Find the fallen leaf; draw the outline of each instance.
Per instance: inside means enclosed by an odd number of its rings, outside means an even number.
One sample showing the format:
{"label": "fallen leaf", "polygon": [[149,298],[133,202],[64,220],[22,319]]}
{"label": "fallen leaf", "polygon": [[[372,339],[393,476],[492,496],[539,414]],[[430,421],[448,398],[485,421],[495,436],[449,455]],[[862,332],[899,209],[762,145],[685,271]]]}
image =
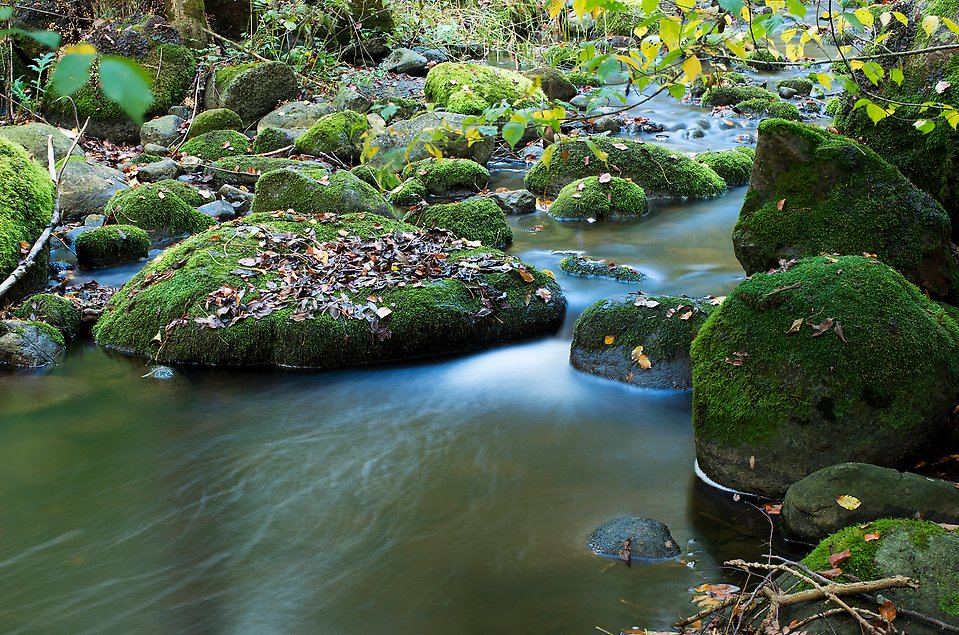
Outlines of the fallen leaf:
{"label": "fallen leaf", "polygon": [[941,94],[951,86],[951,83],[943,80],[938,82],[935,87],[936,93]]}
{"label": "fallen leaf", "polygon": [[778,202],[777,206],[777,210],[782,211],[786,202],[786,199],[782,199]]}
{"label": "fallen leaf", "polygon": [[611,180],[611,174],[607,172],[608,173],[603,173],[599,175],[598,179],[599,183],[609,183]]}
{"label": "fallen leaf", "polygon": [[834,327],[834,331],[839,339],[845,343],[849,343],[845,336],[841,325],[837,320]]}
{"label": "fallen leaf", "polygon": [[768,504],[764,504],[764,509],[768,515],[777,515],[781,514],[782,504],[770,504],[766,503]]}
{"label": "fallen leaf", "polygon": [[803,317],[798,319],[794,320],[791,326],[786,332],[788,334],[798,333],[801,329],[802,325],[804,321]]}
{"label": "fallen leaf", "polygon": [[615,341],[615,336],[610,335],[606,335],[604,339],[605,346],[606,345],[612,345]]}
{"label": "fallen leaf", "polygon": [[880,532],[870,533],[864,534],[863,538],[864,542],[870,542],[875,541],[880,539]]}
{"label": "fallen leaf", "polygon": [[644,346],[636,346],[631,353],[631,360],[644,369],[650,369],[652,365],[651,362],[645,354],[643,354]]}
{"label": "fallen leaf", "polygon": [[[959,529],[959,525],[955,524],[943,523],[937,523],[939,526],[947,531],[954,531]],[[957,488],[959,488],[959,484],[957,484]]]}
{"label": "fallen leaf", "polygon": [[816,572],[820,575],[826,578],[831,580],[836,578],[843,574],[842,570],[838,568],[834,568],[824,571]]}
{"label": "fallen leaf", "polygon": [[831,566],[835,568],[840,564],[848,560],[851,555],[849,548],[844,550],[844,551],[830,555],[828,560]]}
{"label": "fallen leaf", "polygon": [[377,316],[381,319],[385,319],[391,315],[393,311],[387,307],[381,307],[376,310]]}
{"label": "fallen leaf", "polygon": [[[660,305],[660,302],[653,300],[648,299],[644,297],[638,297],[634,303],[634,306],[653,308]],[[959,409],[959,407],[956,408]]]}
{"label": "fallen leaf", "polygon": [[842,495],[836,498],[836,502],[842,507],[848,510],[855,510],[860,507],[862,501],[850,495]]}
{"label": "fallen leaf", "polygon": [[529,283],[533,282],[535,278],[527,269],[521,267],[516,269],[520,276],[524,282]]}
{"label": "fallen leaf", "polygon": [[885,621],[891,623],[897,618],[897,612],[896,608],[891,601],[885,601],[879,608],[879,614]]}
{"label": "fallen leaf", "polygon": [[689,320],[693,314],[693,313],[692,309],[682,314],[680,317],[681,320]]}
{"label": "fallen leaf", "polygon": [[817,337],[829,331],[833,326],[836,321],[832,318],[827,318],[818,324],[811,324],[813,332],[812,336]]}
{"label": "fallen leaf", "polygon": [[535,294],[545,302],[543,303],[549,303],[551,299],[552,295],[551,290],[544,288],[540,288],[536,290]]}

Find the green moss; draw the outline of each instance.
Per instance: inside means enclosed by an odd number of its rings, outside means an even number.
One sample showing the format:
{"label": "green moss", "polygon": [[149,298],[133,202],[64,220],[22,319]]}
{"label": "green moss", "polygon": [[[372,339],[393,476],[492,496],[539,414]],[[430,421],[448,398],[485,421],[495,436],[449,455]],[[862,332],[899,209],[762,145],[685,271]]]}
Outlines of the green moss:
{"label": "green moss", "polygon": [[545,101],[545,96],[542,91],[535,87],[532,81],[519,73],[486,65],[449,62],[445,62],[435,66],[428,72],[424,90],[427,100],[445,108],[452,112],[470,115],[482,114],[486,109],[504,102],[511,105],[525,98],[532,98],[539,101]]}
{"label": "green moss", "polygon": [[253,154],[277,153],[284,149],[292,150],[295,144],[296,137],[289,129],[274,128],[270,127],[263,130],[257,134],[253,142],[251,150]]}
{"label": "green moss", "polygon": [[[896,271],[876,261],[861,257],[817,257],[803,259],[786,271],[754,275],[740,284],[706,323],[692,347],[694,367],[693,421],[696,437],[730,445],[764,445],[786,424],[828,435],[867,421],[871,434],[882,435],[885,430],[912,430],[917,444],[951,413],[952,404],[943,412],[943,400],[951,404],[959,378],[959,326]],[[841,325],[845,342],[834,329],[815,338],[810,324],[819,324],[828,318]],[[788,333],[795,320],[801,320],[799,333]]]}
{"label": "green moss", "polygon": [[586,140],[573,138],[549,146],[538,163],[528,172],[524,180],[527,189],[537,194],[556,193],[569,183],[585,176],[598,176],[607,172],[615,176],[631,180],[651,197],[707,197],[719,195],[727,188],[725,182],[707,166],[697,163],[686,156],[657,145],[640,141],[605,137],[593,137],[589,141],[609,158],[605,162],[593,152]]}
{"label": "green moss", "polygon": [[426,110],[425,105],[420,101],[413,99],[394,97],[373,101],[370,111],[381,115],[386,123],[394,121],[411,119]]}
{"label": "green moss", "polygon": [[429,194],[424,184],[419,180],[415,178],[410,178],[397,189],[390,194],[390,198],[393,204],[407,207],[411,207],[425,201]]}
{"label": "green moss", "polygon": [[563,188],[549,209],[549,214],[558,219],[583,219],[590,218],[601,219],[613,216],[640,216],[648,212],[648,203],[643,189],[630,181],[613,176],[605,183],[600,181],[598,177],[587,177],[573,182]]}
{"label": "green moss", "polygon": [[770,101],[763,99],[750,99],[739,103],[734,106],[735,110],[743,114],[751,114],[756,115],[762,118],[775,118],[793,121],[797,121],[801,119],[801,115],[797,107],[790,103],[782,101]]}
{"label": "green moss", "polygon": [[324,155],[333,156],[343,161],[351,162],[358,160],[362,151],[363,140],[370,127],[365,116],[352,110],[330,113],[322,117],[301,137],[296,141],[295,146],[298,151],[315,156]]}
{"label": "green moss", "polygon": [[185,154],[198,157],[207,161],[215,161],[222,158],[244,155],[249,151],[250,141],[246,136],[235,130],[214,130],[193,138],[182,145],[180,151]]}
{"label": "green moss", "polygon": [[710,167],[731,187],[739,186],[748,184],[752,169],[754,153],[742,151],[753,149],[742,147],[735,149],[718,152],[705,152],[698,155],[695,160]]}
{"label": "green moss", "polygon": [[959,278],[949,247],[949,218],[937,203],[911,186],[894,167],[866,148],[845,137],[808,125],[768,119],[758,126],[761,162],[754,171],[755,178],[747,195],[733,234],[736,254],[748,274],[776,267],[779,261],[825,253],[857,254],[870,253],[901,272],[912,282],[945,297]]}
{"label": "green moss", "polygon": [[125,167],[137,167],[154,163],[166,159],[167,157],[145,153],[140,153],[127,160],[124,164]]}
{"label": "green moss", "polygon": [[232,110],[225,108],[218,108],[205,111],[198,114],[191,122],[188,135],[188,139],[194,138],[211,131],[220,130],[230,130],[241,131],[244,127],[240,116]]}
{"label": "green moss", "polygon": [[490,172],[484,167],[469,159],[462,159],[430,158],[411,163],[404,168],[402,175],[405,179],[412,177],[422,182],[431,195],[444,196],[466,192],[476,192],[486,187],[490,178]]}
{"label": "green moss", "polygon": [[149,236],[143,229],[130,225],[108,225],[80,235],[76,242],[76,250],[78,261],[82,266],[94,268],[139,260],[147,257],[151,244]]}
{"label": "green moss", "polygon": [[766,49],[760,49],[747,53],[746,58],[746,64],[758,70],[765,71],[772,71],[779,70],[783,67],[775,62],[784,62],[783,58]]}
{"label": "green moss", "polygon": [[724,83],[713,86],[707,89],[703,95],[701,103],[705,106],[724,106],[735,105],[750,100],[761,100],[779,102],[778,96],[762,87],[749,85],[741,85]]}
{"label": "green moss", "polygon": [[841,100],[837,97],[832,97],[826,102],[824,111],[826,115],[835,117],[838,113],[841,106]]}
{"label": "green moss", "polygon": [[197,211],[182,200],[170,188],[153,184],[145,184],[135,188],[120,191],[109,200],[103,212],[120,224],[134,225],[144,230],[158,230],[174,235],[197,233],[214,224],[214,220]]}
{"label": "green moss", "polygon": [[571,67],[576,65],[578,61],[578,47],[576,47],[559,44],[547,48],[541,54],[544,60],[548,65],[556,67]]}
{"label": "green moss", "polygon": [[602,77],[597,74],[593,73],[578,71],[568,73],[567,77],[568,81],[576,87],[601,87],[605,85],[605,82]]}
{"label": "green moss", "polygon": [[291,209],[300,214],[322,214],[369,213],[387,217],[392,215],[392,209],[377,190],[346,170],[339,170],[331,176],[321,169],[312,171],[304,170],[296,171],[281,169],[264,174],[257,183],[252,209],[255,214]]}
{"label": "green moss", "polygon": [[[17,321],[16,324],[25,326],[29,325],[35,327],[55,343],[62,347],[66,345],[65,337],[56,327],[41,321],[23,320],[25,321]],[[17,329],[22,332],[20,328]]]}
{"label": "green moss", "polygon": [[376,169],[367,164],[364,164],[353,168],[349,171],[362,181],[376,188],[381,191],[390,191],[400,186],[402,182],[393,171],[388,168],[384,168]]}
{"label": "green moss", "polygon": [[262,63],[263,62],[257,62],[238,65],[226,66],[216,70],[215,75],[215,87],[217,91],[221,93],[231,84],[233,80],[244,72]]}
{"label": "green moss", "polygon": [[484,246],[495,247],[502,247],[512,243],[512,231],[507,223],[505,214],[496,203],[486,197],[476,197],[455,203],[430,205],[407,216],[406,221],[427,228],[435,227],[446,229],[467,240],[474,241],[482,241]]}
{"label": "green moss", "polygon": [[711,87],[716,86],[731,86],[746,85],[749,83],[747,78],[739,72],[720,72],[716,71],[707,75],[701,75],[695,79],[689,89],[690,96],[697,98],[701,98],[706,91]]}
{"label": "green moss", "polygon": [[[31,160],[22,147],[4,139],[0,139],[0,279],[4,279],[18,266],[21,254],[21,242],[32,244],[51,221],[54,186],[47,172],[37,163]],[[38,275],[46,276],[45,267]]]}
{"label": "green moss", "polygon": [[174,194],[189,206],[194,207],[199,207],[211,201],[212,197],[205,197],[201,194],[199,189],[184,182],[174,179],[164,179],[153,183],[153,187],[159,188],[164,193],[170,192]]}
{"label": "green moss", "polygon": [[617,265],[613,263],[608,263],[604,260],[596,260],[584,257],[574,256],[561,259],[560,268],[569,275],[584,277],[607,278],[627,283],[638,283],[645,280],[646,276],[632,267],[625,265]]}
{"label": "green moss", "polygon": [[55,328],[67,338],[72,337],[79,331],[81,316],[79,311],[71,301],[61,296],[47,293],[30,296],[14,314],[17,317],[27,320],[43,322]]}
{"label": "green moss", "polygon": [[806,96],[810,95],[814,86],[813,82],[807,78],[796,77],[780,80],[777,84],[777,88],[789,88],[796,91],[798,95]]}
{"label": "green moss", "polygon": [[954,616],[959,616],[959,591],[948,593],[941,596],[939,600],[939,606],[944,613]]}
{"label": "green moss", "polygon": [[[292,308],[283,309],[260,319],[244,319],[227,328],[204,329],[193,320],[211,314],[203,305],[207,295],[223,285],[261,288],[280,279],[270,273],[245,280],[233,273],[240,259],[254,256],[260,245],[250,226],[303,235],[314,231],[319,242],[343,240],[340,232],[366,240],[396,231],[417,231],[409,225],[375,216],[344,216],[332,222],[312,223],[290,214],[254,215],[222,225],[179,244],[151,263],[116,294],[95,328],[96,342],[111,348],[164,362],[236,365],[273,364],[298,367],[333,368],[467,350],[542,332],[560,324],[565,303],[558,285],[545,274],[530,267],[534,280],[528,284],[514,271],[502,274],[479,274],[479,278],[506,294],[504,306],[495,310],[494,319],[485,320],[475,317],[482,306],[478,295],[459,281],[444,278],[418,288],[394,286],[377,292],[377,305],[393,309],[389,322],[393,337],[381,342],[370,334],[369,324],[361,319],[336,319],[326,314],[299,322],[291,320]],[[547,304],[535,296],[528,306],[523,300],[529,288],[543,287],[553,292],[553,300]],[[508,256],[485,249],[459,252],[457,258],[483,253],[510,260]],[[149,285],[148,275],[174,272],[170,278]],[[355,301],[368,298],[368,288],[346,293]],[[185,316],[183,323],[168,332],[165,326]],[[161,344],[153,340],[157,332],[165,333]]]}

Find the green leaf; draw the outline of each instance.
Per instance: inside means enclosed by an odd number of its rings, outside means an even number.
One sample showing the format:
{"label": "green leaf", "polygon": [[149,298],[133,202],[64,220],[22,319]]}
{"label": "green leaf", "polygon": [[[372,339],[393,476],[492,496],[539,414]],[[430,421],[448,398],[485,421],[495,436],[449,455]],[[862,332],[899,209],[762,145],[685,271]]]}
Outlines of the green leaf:
{"label": "green leaf", "polygon": [[667,90],[671,96],[680,101],[684,96],[686,92],[686,86],[679,84],[674,84],[669,86]]}
{"label": "green leaf", "polygon": [[926,119],[921,119],[914,122],[914,127],[925,135],[931,132],[935,129],[935,124],[933,121]]}
{"label": "green leaf", "polygon": [[863,66],[863,72],[869,81],[871,81],[874,85],[878,85],[879,81],[884,77],[885,71],[882,66],[875,62],[865,62]]}
{"label": "green leaf", "polygon": [[602,162],[607,163],[609,158],[608,153],[600,148],[595,142],[586,137],[585,142],[587,146],[596,157]]}
{"label": "green leaf", "polygon": [[13,14],[13,8],[10,6],[2,6],[0,9],[0,20],[7,20],[11,18]]}
{"label": "green leaf", "polygon": [[[56,94],[63,97],[72,95],[89,82],[90,78],[90,68],[96,56],[95,52],[91,53],[83,52],[68,52],[57,64],[54,68],[51,77],[51,84]],[[93,47],[85,47],[91,49]]]}
{"label": "green leaf", "polygon": [[893,67],[895,68],[890,69],[889,75],[891,80],[895,82],[897,85],[901,85],[904,80],[904,75],[902,69],[898,67]]}
{"label": "green leaf", "polygon": [[786,5],[788,13],[800,19],[804,19],[806,14],[806,8],[801,0],[786,0]]}
{"label": "green leaf", "polygon": [[101,89],[105,97],[117,103],[125,113],[131,117],[134,121],[141,122],[148,109],[153,102],[153,97],[149,77],[143,69],[133,61],[123,57],[111,55],[106,55],[100,60],[99,71]]}
{"label": "green leaf", "polygon": [[511,148],[515,148],[516,144],[524,137],[525,127],[522,123],[510,122],[504,125],[502,131],[502,136],[507,142]]}
{"label": "green leaf", "polygon": [[873,122],[875,124],[889,116],[886,110],[871,102],[866,104],[866,110],[867,114]]}
{"label": "green leaf", "polygon": [[[649,15],[653,14],[656,10],[658,6],[658,0],[642,0],[642,9],[645,15]],[[742,0],[734,0],[736,1],[742,4]],[[719,0],[721,5],[723,0]]]}
{"label": "green leaf", "polygon": [[864,26],[857,16],[852,12],[843,12],[842,16],[856,31],[861,32],[865,30]]}
{"label": "green leaf", "polygon": [[743,0],[719,0],[719,4],[720,8],[737,17],[739,16],[744,4]]}

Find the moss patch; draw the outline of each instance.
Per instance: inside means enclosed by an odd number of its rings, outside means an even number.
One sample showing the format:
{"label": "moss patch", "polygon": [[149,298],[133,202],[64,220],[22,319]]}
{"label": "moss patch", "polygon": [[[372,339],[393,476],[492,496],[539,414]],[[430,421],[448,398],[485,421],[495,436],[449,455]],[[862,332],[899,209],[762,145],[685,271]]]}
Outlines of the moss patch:
{"label": "moss patch", "polygon": [[532,81],[519,73],[486,65],[449,62],[445,62],[435,66],[428,72],[424,90],[427,100],[456,113],[471,115],[478,115],[487,109],[503,102],[512,105],[524,99],[545,100],[545,96],[541,90],[535,87]]}
{"label": "moss patch", "polygon": [[445,196],[468,192],[476,192],[485,188],[490,178],[490,172],[484,167],[469,159],[441,159],[431,158],[414,162],[405,167],[402,174],[404,178],[415,178],[421,182],[432,195],[439,196]]}
{"label": "moss patch", "polygon": [[212,197],[204,197],[198,188],[176,179],[164,179],[153,183],[153,187],[160,188],[160,191],[173,193],[184,202],[191,207],[199,207],[211,201]]}
{"label": "moss patch", "polygon": [[71,338],[76,335],[79,330],[81,317],[79,311],[70,300],[58,295],[45,293],[32,296],[26,300],[20,308],[15,312],[15,316],[27,320],[43,322],[55,328],[66,338]]}
{"label": "moss patch", "polygon": [[369,124],[365,116],[352,110],[346,110],[329,114],[322,117],[301,137],[295,141],[295,148],[300,152],[316,156],[324,154],[334,156],[341,160],[352,162],[358,160],[362,151],[363,141],[370,128]]}
{"label": "moss patch", "polygon": [[601,181],[599,177],[588,177],[573,182],[563,188],[549,209],[549,214],[558,219],[580,219],[593,218],[600,219],[615,216],[640,216],[648,212],[648,203],[643,189],[630,181],[616,177]]}
{"label": "moss patch", "polygon": [[356,213],[368,213],[392,217],[392,209],[376,189],[361,180],[347,170],[340,170],[330,176],[324,170],[306,171],[296,171],[281,169],[264,174],[258,181],[252,207],[253,213],[262,213],[292,209],[301,214]]}
{"label": "moss patch", "polygon": [[707,106],[728,106],[755,99],[775,102],[779,101],[779,97],[773,93],[759,86],[730,84],[718,84],[707,89],[702,98],[702,105]]}
{"label": "moss patch", "polygon": [[411,213],[406,220],[421,227],[434,227],[446,229],[463,238],[472,241],[482,241],[484,246],[502,247],[512,243],[512,231],[507,223],[505,214],[496,203],[485,197],[474,197],[457,203],[430,205],[423,209]]}
{"label": "moss patch", "polygon": [[147,257],[151,244],[150,237],[143,229],[130,225],[108,225],[80,235],[76,242],[76,252],[78,260],[81,266],[94,268],[139,260]]}
{"label": "moss patch", "polygon": [[777,84],[777,88],[788,88],[796,91],[797,94],[804,96],[808,96],[811,94],[814,84],[812,81],[807,78],[796,77],[780,80]]}
{"label": "moss patch", "polygon": [[738,113],[756,115],[762,118],[776,118],[794,121],[801,120],[801,115],[797,107],[790,103],[782,101],[771,101],[764,99],[750,99],[736,104],[734,108]]}
{"label": "moss patch", "polygon": [[705,152],[697,155],[696,161],[705,164],[722,177],[729,187],[734,187],[748,184],[752,169],[754,153],[741,150],[752,150],[745,148],[738,148],[719,152]]}
{"label": "moss patch", "polygon": [[222,158],[244,155],[248,152],[250,145],[250,140],[243,134],[234,130],[215,130],[192,138],[181,146],[180,151],[185,154],[198,157],[207,161],[215,161]]}
{"label": "moss patch", "polygon": [[213,219],[199,212],[183,201],[170,188],[153,184],[144,184],[139,187],[120,191],[112,197],[103,212],[120,224],[134,225],[144,230],[157,230],[173,235],[190,234],[200,232],[214,224]]}
{"label": "moss patch", "polygon": [[607,278],[627,283],[639,283],[646,279],[646,275],[627,265],[618,265],[601,260],[596,260],[584,257],[574,256],[561,259],[560,267],[565,273],[575,276],[584,277]]}
{"label": "moss patch", "polygon": [[188,138],[191,139],[212,131],[219,130],[230,130],[241,131],[243,128],[243,122],[238,114],[231,110],[226,108],[218,108],[205,111],[198,114],[193,120],[190,125]]}

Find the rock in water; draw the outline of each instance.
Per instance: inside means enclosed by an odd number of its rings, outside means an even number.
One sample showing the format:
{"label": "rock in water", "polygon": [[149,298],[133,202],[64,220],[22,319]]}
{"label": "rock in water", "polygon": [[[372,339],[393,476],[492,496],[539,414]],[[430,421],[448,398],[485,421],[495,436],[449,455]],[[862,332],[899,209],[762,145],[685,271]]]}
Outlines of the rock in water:
{"label": "rock in water", "polygon": [[645,215],[648,210],[647,198],[642,188],[630,181],[607,175],[600,177],[588,177],[574,181],[561,190],[547,212],[558,220],[604,219],[610,217],[631,217]]}
{"label": "rock in water", "polygon": [[63,336],[57,329],[47,323],[22,320],[1,320],[0,325],[0,368],[40,368],[54,363],[56,356],[63,350],[65,343]]}
{"label": "rock in water", "polygon": [[777,498],[793,483],[819,469],[838,462],[855,461],[893,467],[908,461],[945,435],[959,395],[959,327],[948,314],[893,269],[870,258],[816,256],[774,273],[756,274],[741,283],[705,323],[691,347],[693,366],[693,422],[697,456],[701,469],[716,482],[734,489]]}
{"label": "rock in water", "polygon": [[680,555],[681,551],[671,535],[667,526],[656,520],[638,517],[623,517],[608,522],[602,525],[593,532],[587,541],[586,546],[588,550],[596,554],[611,557],[619,557],[626,540],[631,540],[629,559],[640,560],[660,560],[674,558]]}
{"label": "rock in water", "polygon": [[447,158],[464,158],[471,159],[482,165],[486,165],[492,155],[494,148],[494,138],[480,135],[480,139],[471,141],[467,138],[466,133],[471,127],[466,116],[447,112],[428,112],[409,120],[401,120],[389,125],[386,129],[371,140],[370,145],[377,148],[378,152],[368,160],[372,165],[383,165],[393,162],[401,166],[406,163],[426,159],[432,156],[427,147],[427,143],[438,149]]}

